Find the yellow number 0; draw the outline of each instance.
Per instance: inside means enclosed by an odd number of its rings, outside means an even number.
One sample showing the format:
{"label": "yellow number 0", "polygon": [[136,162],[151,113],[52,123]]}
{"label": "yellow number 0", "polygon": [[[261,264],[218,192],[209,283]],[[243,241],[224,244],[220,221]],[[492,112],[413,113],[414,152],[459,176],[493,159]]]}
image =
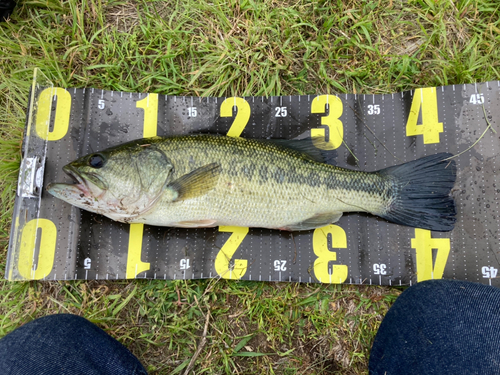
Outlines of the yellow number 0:
{"label": "yellow number 0", "polygon": [[[144,224],[137,223],[130,225],[127,262],[126,271],[126,278],[136,278],[139,273],[150,270],[150,263],[141,261],[142,252],[143,232]],[[136,102],[136,107],[144,110],[143,137],[153,137],[157,135],[158,100],[158,94],[148,94],[148,96]]]}
{"label": "yellow number 0", "polygon": [[329,273],[329,269],[328,265],[330,261],[336,261],[337,257],[336,252],[330,250],[328,244],[328,235],[331,235],[332,248],[347,248],[347,240],[345,231],[340,227],[334,224],[315,229],[313,236],[313,250],[317,258],[314,263],[314,273],[316,277],[320,282],[333,284],[342,283],[347,279],[348,273],[348,265],[332,265],[332,273]]}
{"label": "yellow number 0", "polygon": [[[38,136],[49,141],[57,141],[64,137],[67,133],[69,126],[70,113],[72,98],[68,91],[62,88],[47,88],[41,92],[38,98],[38,107],[36,113],[36,131]],[[57,98],[57,102],[54,122],[53,131],[49,131],[51,113],[52,101],[55,96]]]}
{"label": "yellow number 0", "polygon": [[340,98],[330,95],[320,95],[313,99],[311,106],[311,113],[325,113],[327,104],[329,108],[329,115],[321,117],[321,125],[326,125],[328,130],[328,136],[325,128],[315,128],[311,129],[311,135],[314,145],[318,148],[326,150],[332,150],[337,148],[343,143],[343,125],[341,120],[339,119],[343,112],[343,104]]}
{"label": "yellow number 0", "polygon": [[[39,218],[40,219],[34,219],[26,223],[22,232],[18,265],[19,274],[26,279],[32,279],[36,280],[41,279],[49,275],[52,271],[55,254],[57,235],[57,230],[55,225],[51,220]],[[34,255],[38,229],[41,229],[40,235],[40,247],[36,269],[34,269],[35,260]],[[12,275],[8,276],[10,280]]]}
{"label": "yellow number 0", "polygon": [[[21,276],[26,279],[41,279],[47,276],[51,273],[54,261],[57,238],[57,229],[54,223],[48,219],[40,218],[29,221],[25,224],[22,231],[18,262],[18,271]],[[70,93],[64,89],[56,87],[57,88],[47,88],[42,91],[38,97],[35,125],[35,129],[37,134],[41,139],[49,141],[56,141],[61,139],[68,133],[72,99]],[[36,269],[33,269],[35,263],[34,254],[38,229],[40,229],[40,245],[38,259]],[[53,130],[49,132],[50,121],[52,109],[52,102],[55,96],[57,99]],[[9,279],[12,279],[12,271],[9,271]]]}

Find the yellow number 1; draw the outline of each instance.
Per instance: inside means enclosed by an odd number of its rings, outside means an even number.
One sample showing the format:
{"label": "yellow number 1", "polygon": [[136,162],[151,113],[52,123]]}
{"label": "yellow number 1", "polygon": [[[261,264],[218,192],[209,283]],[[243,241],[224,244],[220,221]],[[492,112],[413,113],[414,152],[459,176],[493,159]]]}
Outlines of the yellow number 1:
{"label": "yellow number 1", "polygon": [[[439,122],[438,117],[437,99],[436,88],[422,88],[415,91],[412,104],[408,118],[406,128],[406,135],[411,136],[422,135],[424,144],[440,143],[440,135],[443,131],[443,123]],[[422,115],[422,124],[417,125],[418,117],[421,109]]]}
{"label": "yellow number 1", "polygon": [[[136,278],[139,273],[150,270],[150,263],[141,261],[142,250],[143,232],[144,224],[137,223],[130,225],[128,251],[126,271],[126,278]],[[148,94],[148,96],[136,102],[136,107],[144,110],[143,133],[143,137],[153,137],[157,135],[158,102],[158,94]]]}
{"label": "yellow number 1", "polygon": [[158,106],[158,94],[148,94],[148,96],[143,99],[136,102],[136,107],[144,110],[143,133],[143,137],[147,138],[149,137],[153,137],[157,135],[157,128]]}

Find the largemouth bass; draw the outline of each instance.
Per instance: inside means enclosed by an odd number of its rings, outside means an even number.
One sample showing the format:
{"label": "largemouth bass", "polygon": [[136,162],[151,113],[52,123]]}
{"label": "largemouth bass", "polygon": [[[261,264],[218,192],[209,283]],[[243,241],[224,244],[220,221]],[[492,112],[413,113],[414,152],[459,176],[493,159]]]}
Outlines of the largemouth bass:
{"label": "largemouth bass", "polygon": [[345,169],[323,163],[321,156],[310,140],[294,141],[279,141],[248,139],[209,135],[190,135],[165,138],[157,137],[137,140],[82,157],[64,167],[64,171],[76,180],[75,184],[52,183],[46,188],[50,194],[80,208],[126,223],[143,223],[158,226],[198,228],[228,225],[277,229],[293,231],[314,229],[338,221],[344,212],[367,212],[398,224],[440,231],[453,230],[456,214],[454,200],[450,195],[456,176],[455,161],[447,160],[452,154],[443,153],[429,156],[400,165],[373,172],[364,172]]}

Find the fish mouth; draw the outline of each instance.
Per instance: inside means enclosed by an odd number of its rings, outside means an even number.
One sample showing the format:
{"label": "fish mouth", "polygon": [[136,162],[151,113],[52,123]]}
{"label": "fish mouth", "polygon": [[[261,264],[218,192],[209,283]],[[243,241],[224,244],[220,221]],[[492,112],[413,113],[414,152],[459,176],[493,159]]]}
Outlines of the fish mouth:
{"label": "fish mouth", "polygon": [[107,190],[108,186],[97,174],[91,173],[82,172],[70,164],[63,167],[63,171],[73,178],[77,182],[74,186],[86,195],[91,196],[97,199],[103,197]]}
{"label": "fish mouth", "polygon": [[105,193],[107,186],[99,177],[92,174],[88,174],[78,171],[78,169],[71,165],[67,165],[63,167],[63,171],[73,179],[75,183],[55,183],[47,185],[47,191],[53,195],[58,197],[65,196],[78,196],[81,198],[92,198],[96,199],[101,197]]}
{"label": "fish mouth", "polygon": [[76,183],[51,183],[47,185],[46,190],[52,195],[58,198],[65,200],[71,199],[72,200],[77,199],[78,196],[81,199],[85,198],[89,198],[91,196],[91,192],[84,179],[76,169],[69,165],[63,166],[63,171],[71,177]]}
{"label": "fish mouth", "polygon": [[83,193],[86,195],[90,195],[90,190],[85,180],[77,170],[77,169],[70,165],[67,165],[63,167],[63,171],[71,177],[72,177],[76,184],[66,184],[71,186],[78,189]]}

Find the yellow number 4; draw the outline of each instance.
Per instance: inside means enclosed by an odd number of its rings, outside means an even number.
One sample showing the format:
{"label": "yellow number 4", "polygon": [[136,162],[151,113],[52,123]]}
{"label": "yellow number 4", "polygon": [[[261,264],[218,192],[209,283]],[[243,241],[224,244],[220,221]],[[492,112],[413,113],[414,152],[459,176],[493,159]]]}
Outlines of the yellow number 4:
{"label": "yellow number 4", "polygon": [[[406,135],[410,136],[423,135],[424,144],[440,143],[440,135],[443,131],[443,123],[439,122],[438,117],[437,99],[436,88],[422,88],[415,90],[412,103],[406,126]],[[422,124],[418,125],[417,123],[420,110],[422,111]]]}
{"label": "yellow number 4", "polygon": [[[418,282],[431,279],[441,279],[443,275],[445,266],[450,252],[450,238],[432,238],[429,230],[415,228],[415,238],[411,238],[411,247],[416,250],[416,258],[417,280]],[[432,249],[437,249],[437,253],[434,266],[433,265],[433,258]]]}

